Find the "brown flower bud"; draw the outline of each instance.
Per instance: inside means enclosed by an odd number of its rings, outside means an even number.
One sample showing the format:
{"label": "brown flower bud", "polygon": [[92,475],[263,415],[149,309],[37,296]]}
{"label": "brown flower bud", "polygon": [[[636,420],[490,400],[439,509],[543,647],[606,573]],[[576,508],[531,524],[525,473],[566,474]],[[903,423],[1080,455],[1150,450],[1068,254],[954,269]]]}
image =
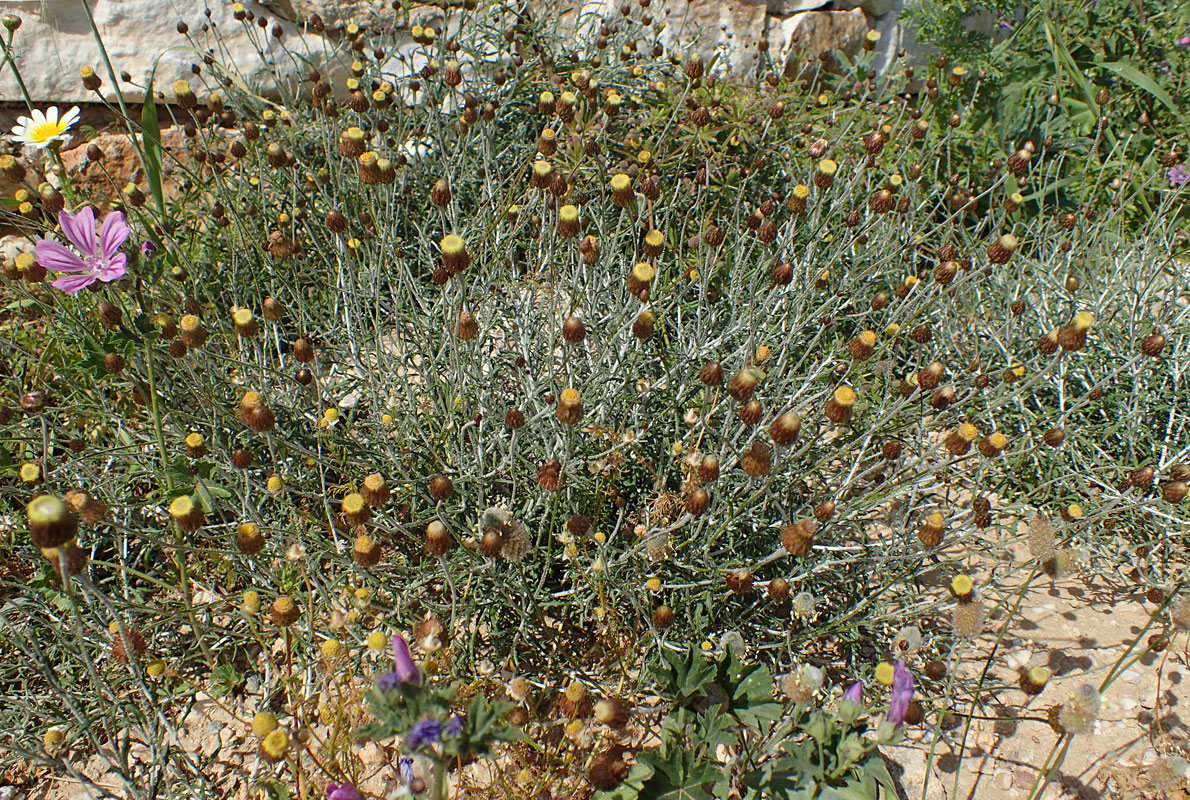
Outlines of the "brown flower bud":
{"label": "brown flower bud", "polygon": [[771,468],[772,457],[770,448],[762,442],[754,442],[750,448],[741,456],[740,465],[749,476],[757,477],[767,474]]}
{"label": "brown flower bud", "polygon": [[426,549],[430,554],[441,556],[450,550],[454,543],[454,539],[443,523],[439,520],[434,520],[427,525],[425,532]]}
{"label": "brown flower bud", "polygon": [[708,510],[711,498],[709,492],[702,488],[698,487],[691,491],[685,501],[685,510],[693,516],[700,516]]}
{"label": "brown flower bud", "polygon": [[801,427],[801,419],[799,415],[793,412],[787,412],[774,419],[770,426],[770,436],[777,445],[787,446],[793,444],[799,436]]}
{"label": "brown flower bud", "polygon": [[429,484],[429,495],[436,501],[444,501],[450,498],[453,494],[453,483],[449,477],[442,474],[438,474],[433,477]]}
{"label": "brown flower bud", "polygon": [[782,545],[789,554],[796,557],[802,557],[809,553],[813,546],[814,538],[818,528],[818,523],[813,520],[803,520],[786,526],[782,531],[781,537]]}

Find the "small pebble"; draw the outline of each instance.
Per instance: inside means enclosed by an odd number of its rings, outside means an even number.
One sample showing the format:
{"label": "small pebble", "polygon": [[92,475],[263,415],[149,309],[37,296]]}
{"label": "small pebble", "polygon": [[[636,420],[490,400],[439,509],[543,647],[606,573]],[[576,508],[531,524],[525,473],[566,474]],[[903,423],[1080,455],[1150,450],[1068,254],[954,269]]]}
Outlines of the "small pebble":
{"label": "small pebble", "polygon": [[1132,668],[1129,668],[1120,674],[1120,680],[1127,683],[1137,683],[1141,678],[1141,674]]}
{"label": "small pebble", "polygon": [[1006,655],[1006,661],[1009,667],[1013,670],[1019,670],[1027,664],[1031,656],[1030,651],[1023,649],[1010,652]]}
{"label": "small pebble", "polygon": [[1002,790],[1007,790],[1011,788],[1013,784],[1013,775],[1006,771],[995,773],[994,782],[997,787]]}

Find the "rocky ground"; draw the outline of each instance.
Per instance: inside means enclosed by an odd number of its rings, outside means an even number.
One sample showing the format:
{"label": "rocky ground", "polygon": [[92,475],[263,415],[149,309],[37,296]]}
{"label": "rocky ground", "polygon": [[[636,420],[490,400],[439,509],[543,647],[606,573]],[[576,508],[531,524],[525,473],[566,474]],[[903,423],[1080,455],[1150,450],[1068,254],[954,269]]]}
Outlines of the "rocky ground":
{"label": "rocky ground", "polygon": [[[1046,666],[1053,675],[1042,694],[1031,699],[1017,688],[995,693],[972,715],[1000,719],[976,720],[940,734],[935,743],[927,730],[912,730],[907,744],[888,753],[903,769],[900,779],[907,800],[1025,800],[1058,739],[1045,720],[1048,709],[1064,700],[1068,692],[1085,682],[1098,687],[1140,636],[1143,644],[1161,625],[1144,630],[1156,608],[1140,590],[1104,578],[1074,577],[1031,584],[992,661],[985,683],[1000,686],[1015,683],[1021,667]],[[1190,756],[1190,672],[1184,635],[1163,653],[1146,655],[1124,670],[1103,694],[1103,708],[1092,735],[1074,737],[1042,799],[1162,797],[1159,758],[1167,755]],[[973,657],[965,659],[965,677],[975,677],[983,668],[1004,620],[991,618],[987,633],[973,644]],[[1174,800],[1187,797],[1184,783],[1163,795]],[[924,766],[933,744],[933,768]]]}
{"label": "rocky ground", "polygon": [[[990,691],[972,716],[985,717],[939,733],[935,741],[927,727],[912,728],[904,745],[887,751],[903,791],[902,800],[1025,800],[1029,795],[1058,738],[1045,720],[1048,708],[1062,701],[1070,690],[1085,682],[1098,686],[1139,636],[1144,642],[1159,626],[1145,630],[1156,607],[1140,592],[1106,579],[1075,576],[1054,581],[1036,581],[1028,587],[986,674],[985,686],[1013,688]],[[1186,800],[1186,785],[1163,785],[1161,768],[1165,755],[1190,755],[1190,667],[1184,636],[1165,651],[1136,660],[1105,692],[1102,712],[1093,734],[1075,737],[1055,775],[1040,797],[1046,800],[1105,798],[1151,798],[1155,800]],[[246,706],[228,709],[208,697],[199,703],[182,733],[185,748],[195,756],[210,759],[210,771],[226,797],[248,797],[240,769],[254,760],[248,723],[253,709]],[[83,800],[90,796],[79,781],[43,774],[22,788],[0,789],[0,800]],[[367,744],[358,753],[371,775],[363,787],[383,797],[398,786],[392,756],[375,744]],[[1005,619],[992,617],[984,635],[971,643],[971,656],[963,658],[959,675],[969,679],[981,673]],[[1045,665],[1053,676],[1042,694],[1031,699],[1014,685],[1021,667]],[[102,758],[92,757],[83,770],[119,795],[119,787],[105,772]],[[1005,555],[1004,564],[1023,562],[1025,554],[1019,551]]]}

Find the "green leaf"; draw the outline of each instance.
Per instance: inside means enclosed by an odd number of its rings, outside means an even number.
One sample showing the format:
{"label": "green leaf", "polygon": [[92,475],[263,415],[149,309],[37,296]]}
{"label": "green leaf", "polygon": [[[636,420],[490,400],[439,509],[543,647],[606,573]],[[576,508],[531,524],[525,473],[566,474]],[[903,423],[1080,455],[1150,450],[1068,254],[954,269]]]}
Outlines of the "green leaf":
{"label": "green leaf", "polygon": [[143,106],[141,120],[144,142],[144,158],[147,178],[159,212],[164,213],[163,165],[163,153],[159,120],[155,103],[154,83],[155,71],[150,76],[145,92],[146,101]]}
{"label": "green leaf", "polygon": [[231,664],[220,664],[213,669],[211,675],[210,693],[216,697],[224,697],[230,695],[244,680],[244,676],[240,673]]}
{"label": "green leaf", "polygon": [[1147,75],[1125,61],[1096,62],[1096,65],[1113,73],[1152,95],[1165,106],[1176,114],[1177,108],[1169,94]]}

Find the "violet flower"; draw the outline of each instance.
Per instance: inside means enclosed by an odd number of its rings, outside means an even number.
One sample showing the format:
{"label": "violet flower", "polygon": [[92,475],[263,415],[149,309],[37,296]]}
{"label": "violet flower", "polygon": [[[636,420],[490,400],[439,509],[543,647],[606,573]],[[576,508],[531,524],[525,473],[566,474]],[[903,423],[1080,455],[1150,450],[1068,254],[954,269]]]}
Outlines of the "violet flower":
{"label": "violet flower", "polygon": [[146,257],[152,257],[157,251],[157,246],[152,241],[146,240],[141,242],[139,249],[141,254]]}
{"label": "violet flower", "polygon": [[903,723],[913,696],[915,683],[912,673],[907,669],[903,660],[898,660],[895,666],[887,720],[898,727]]}
{"label": "violet flower", "polygon": [[447,737],[458,737],[462,732],[464,721],[464,716],[460,714],[455,714],[446,725],[443,733]]}
{"label": "violet flower", "polygon": [[362,800],[362,795],[355,787],[348,783],[341,784],[329,784],[326,789],[326,796],[327,800]]}
{"label": "violet flower", "polygon": [[65,274],[53,282],[53,286],[72,295],[97,281],[110,282],[126,275],[127,254],[117,252],[132,233],[122,212],[113,212],[106,217],[97,233],[94,212],[90,207],[85,207],[75,215],[65,211],[58,212],[58,221],[62,231],[78,253],[53,240],[43,238],[36,243],[36,259],[44,268]]}
{"label": "violet flower", "polygon": [[1172,186],[1179,187],[1190,181],[1190,172],[1187,171],[1184,164],[1178,164],[1167,171],[1167,176]]}
{"label": "violet flower", "polygon": [[392,648],[395,668],[395,672],[400,682],[418,684],[421,679],[421,673],[414,661],[407,642],[400,634],[395,634],[392,638]]}
{"label": "violet flower", "polygon": [[407,787],[412,782],[415,776],[414,769],[414,758],[406,756],[399,759],[398,766],[401,783]]}
{"label": "violet flower", "polygon": [[418,750],[426,746],[437,743],[440,739],[445,726],[442,722],[431,717],[427,717],[414,724],[404,738],[403,743],[408,750]]}
{"label": "violet flower", "polygon": [[843,700],[850,702],[854,704],[858,704],[862,702],[862,698],[863,686],[861,682],[857,681],[850,685],[843,695]]}

